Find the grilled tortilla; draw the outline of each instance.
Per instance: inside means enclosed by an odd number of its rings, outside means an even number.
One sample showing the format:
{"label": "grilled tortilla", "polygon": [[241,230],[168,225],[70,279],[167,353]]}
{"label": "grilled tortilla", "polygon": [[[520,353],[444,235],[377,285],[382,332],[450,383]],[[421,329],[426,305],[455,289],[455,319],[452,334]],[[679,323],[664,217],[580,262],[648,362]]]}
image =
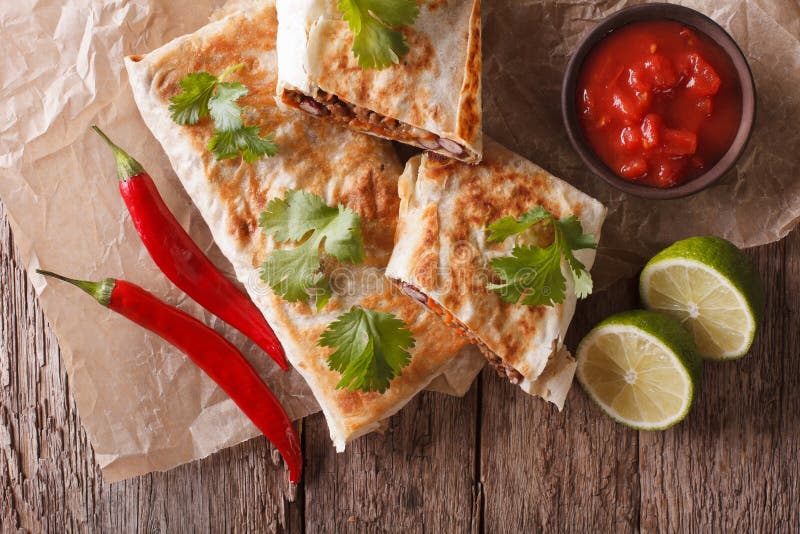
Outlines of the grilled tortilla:
{"label": "grilled tortilla", "polygon": [[[125,59],[136,102],[146,123],[166,151],[173,168],[209,226],[217,244],[233,265],[237,276],[274,329],[285,348],[289,360],[308,383],[326,416],[334,445],[341,451],[347,441],[375,429],[436,378],[436,389],[458,388],[463,393],[484,363],[478,354],[459,355],[465,342],[384,281],[383,271],[391,252],[398,208],[397,179],[402,170],[389,143],[276,107],[274,95],[277,76],[275,45],[277,20],[273,2],[259,2],[145,55]],[[342,266],[337,284],[342,293],[335,295],[321,313],[315,313],[309,304],[284,302],[259,280],[259,267],[276,245],[259,231],[258,216],[270,199],[282,196],[287,189],[304,189],[320,195],[330,204],[343,203],[360,214],[367,257],[363,266]],[[393,313],[406,322],[416,339],[410,363],[384,394],[338,391],[339,374],[328,369],[326,358],[332,350],[316,346],[320,334],[338,315],[356,305]],[[205,148],[214,128],[208,117],[195,126],[180,127],[171,120],[167,100],[180,91],[179,82],[189,72],[205,71],[218,74],[228,66],[241,63],[246,66],[230,76],[229,81],[242,81],[250,90],[241,100],[245,124],[260,124],[263,133],[274,132],[279,155],[248,164],[239,159],[216,161]]]}
{"label": "grilled tortilla", "polygon": [[[478,345],[493,367],[527,392],[547,399],[561,408],[572,381],[576,363],[563,347],[563,339],[574,312],[576,300],[571,276],[567,276],[567,290],[564,302],[551,307],[505,303],[497,294],[486,290],[486,283],[493,275],[487,263],[491,258],[511,253],[513,238],[501,243],[488,244],[486,227],[505,215],[518,216],[537,205],[542,205],[558,218],[572,214],[580,218],[584,231],[598,238],[606,210],[600,203],[491,140],[486,138],[484,158],[481,164],[473,166],[427,154],[410,159],[399,182],[401,202],[396,244],[386,273],[410,296],[422,303]],[[582,250],[574,253],[589,269],[594,261],[595,250]],[[540,236],[540,247],[547,244],[547,236]],[[568,272],[566,263],[562,261],[562,272]]]}
{"label": "grilled tortilla", "polygon": [[423,0],[419,2],[420,14],[412,27],[402,29],[411,50],[397,64],[383,70],[361,69],[352,51],[353,35],[336,6],[338,0],[277,0],[279,21],[278,38],[279,73],[278,96],[285,105],[301,109],[323,119],[346,125],[353,129],[426,149],[470,163],[477,163],[482,156],[481,103],[481,45],[480,0]]}

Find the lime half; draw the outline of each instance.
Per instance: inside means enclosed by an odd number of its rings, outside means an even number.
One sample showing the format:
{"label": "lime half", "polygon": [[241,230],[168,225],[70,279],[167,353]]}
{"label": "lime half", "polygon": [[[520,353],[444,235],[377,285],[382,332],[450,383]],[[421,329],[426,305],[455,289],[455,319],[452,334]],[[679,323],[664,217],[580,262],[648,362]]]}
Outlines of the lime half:
{"label": "lime half", "polygon": [[718,237],[695,237],[677,242],[653,257],[643,270],[640,279],[640,294],[646,308],[673,316],[692,331],[698,350],[703,357],[716,360],[741,358],[750,348],[764,310],[764,290],[758,275],[749,258],[734,245]]}
{"label": "lime half", "polygon": [[611,316],[597,325],[581,342],[577,351],[577,378],[591,398],[611,417],[624,425],[641,430],[655,430],[668,428],[684,419],[692,404],[701,370],[701,360],[695,349],[691,334],[674,319],[654,312],[635,310]]}

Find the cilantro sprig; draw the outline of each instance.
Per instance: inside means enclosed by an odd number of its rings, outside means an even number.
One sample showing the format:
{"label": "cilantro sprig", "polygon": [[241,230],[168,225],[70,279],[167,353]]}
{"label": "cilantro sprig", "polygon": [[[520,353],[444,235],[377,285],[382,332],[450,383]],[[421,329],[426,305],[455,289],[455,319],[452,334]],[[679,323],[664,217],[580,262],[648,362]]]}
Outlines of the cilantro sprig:
{"label": "cilantro sprig", "polygon": [[352,51],[358,60],[359,66],[363,69],[382,69],[399,62],[400,58],[409,51],[405,38],[397,28],[413,24],[419,13],[419,8],[413,0],[338,0],[338,8],[343,14],[343,18],[347,21],[354,36]]}
{"label": "cilantro sprig", "polygon": [[274,142],[274,133],[263,136],[259,136],[259,126],[249,126],[229,131],[217,130],[209,141],[208,148],[217,160],[223,160],[237,157],[240,152],[244,162],[253,163],[263,156],[271,157],[277,154],[277,147]]}
{"label": "cilantro sprig", "polygon": [[[499,294],[504,301],[534,306],[541,305],[548,306],[563,302],[566,289],[566,280],[561,269],[561,259],[565,257],[574,281],[575,294],[580,298],[584,298],[592,292],[593,283],[590,275],[583,264],[572,253],[577,250],[598,248],[593,235],[584,233],[579,219],[574,215],[557,219],[542,206],[536,206],[517,219],[510,216],[501,218],[488,227],[490,242],[501,242],[510,237],[517,236],[517,242],[510,255],[491,260],[490,265],[500,278],[501,283],[488,283],[486,288]],[[519,235],[538,224],[552,227],[553,241],[548,247],[542,247],[520,243]]]}
{"label": "cilantro sprig", "polygon": [[298,242],[298,246],[292,249],[274,250],[261,268],[261,278],[267,282],[275,293],[289,302],[306,302],[315,296],[318,311],[323,308],[331,296],[330,281],[321,268],[321,252],[325,253],[343,262],[362,263],[364,259],[364,248],[360,225],[361,220],[358,214],[341,204],[335,207],[326,205],[322,198],[312,193],[300,190],[288,190],[283,199],[277,198],[270,201],[260,216],[259,224],[265,234],[273,236],[276,242]]}
{"label": "cilantro sprig", "polygon": [[393,378],[401,374],[403,368],[407,366],[411,358],[408,350],[414,346],[415,341],[411,332],[403,321],[392,314],[374,311],[360,307],[354,307],[348,312],[341,315],[329,325],[319,338],[318,345],[336,349],[327,359],[329,368],[340,373],[342,377],[335,387],[338,389],[385,392]]}
{"label": "cilantro sprig", "polygon": [[[283,197],[271,200],[260,215],[259,224],[265,234],[272,235],[276,242],[298,242],[296,248],[275,250],[268,257],[261,270],[261,276],[277,295],[290,302],[307,302],[315,297],[317,311],[321,310],[332,295],[329,279],[322,269],[322,254],[327,254],[342,262],[363,263],[365,254],[359,214],[342,205],[328,206],[320,196],[303,190],[288,190]],[[371,310],[356,306],[330,323],[318,340],[318,345],[335,349],[327,359],[329,368],[342,374],[337,389],[385,392],[393,378],[399,375],[410,360],[409,350],[416,343],[405,323],[391,314]]]}
{"label": "cilantro sprig", "polygon": [[179,82],[183,91],[170,99],[169,111],[174,122],[181,125],[195,125],[203,118],[210,115],[215,125],[215,130],[206,147],[217,160],[233,159],[241,154],[244,161],[252,163],[264,156],[270,157],[277,154],[278,149],[274,142],[274,134],[261,136],[259,126],[245,126],[241,117],[242,109],[236,101],[249,93],[247,87],[238,82],[225,82],[226,77],[231,73],[242,68],[244,64],[238,64],[229,67],[218,77],[206,72],[191,72]]}

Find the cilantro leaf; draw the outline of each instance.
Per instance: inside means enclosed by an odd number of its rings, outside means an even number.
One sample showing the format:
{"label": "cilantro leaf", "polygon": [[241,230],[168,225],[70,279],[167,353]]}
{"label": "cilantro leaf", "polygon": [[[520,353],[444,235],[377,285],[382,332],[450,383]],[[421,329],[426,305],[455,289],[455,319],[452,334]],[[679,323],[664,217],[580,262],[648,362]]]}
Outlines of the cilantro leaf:
{"label": "cilantro leaf", "polygon": [[306,301],[311,297],[309,288],[317,287],[323,276],[320,270],[320,257],[314,242],[309,240],[296,248],[285,250],[276,250],[271,253],[262,268],[261,276],[271,287],[275,293],[290,302]]}
{"label": "cilantro leaf", "polygon": [[248,89],[240,83],[223,82],[218,84],[217,90],[208,102],[208,109],[217,130],[225,132],[239,129],[243,127],[243,123],[241,117],[242,109],[236,102],[239,98],[248,94]]}
{"label": "cilantro leaf", "polygon": [[488,238],[488,242],[501,242],[510,237],[526,230],[535,224],[552,216],[543,206],[536,206],[525,213],[518,219],[508,216],[502,218],[489,225],[487,229],[492,232]]}
{"label": "cilantro leaf", "polygon": [[299,241],[310,232],[317,230],[319,239],[324,239],[325,251],[340,260],[355,263],[363,261],[364,250],[360,226],[360,217],[353,211],[340,204],[336,207],[328,206],[320,196],[303,190],[288,190],[283,199],[275,199],[269,203],[260,218],[260,224],[264,232],[268,234],[274,233],[276,241]]}
{"label": "cilantro leaf", "polygon": [[354,38],[352,50],[354,54],[358,59],[359,66],[363,69],[383,69],[399,62],[399,58],[406,54],[409,50],[404,38],[400,32],[384,26],[378,21],[368,16],[363,22],[360,33]]}
{"label": "cilantro leaf", "polygon": [[320,310],[331,296],[329,279],[321,271],[321,250],[340,261],[360,264],[364,258],[364,248],[359,215],[341,204],[335,207],[326,205],[322,198],[310,192],[289,190],[282,199],[272,199],[259,217],[259,225],[264,233],[273,236],[276,242],[303,242],[297,248],[289,250],[277,250],[272,252],[262,268],[262,279],[268,283],[275,293],[290,302],[307,301],[316,294],[317,306]]}
{"label": "cilantro leaf", "polygon": [[244,63],[228,67],[218,78],[207,72],[190,73],[180,81],[180,86],[184,91],[171,98],[169,108],[173,121],[181,125],[194,125],[203,117],[210,115],[214,123],[215,129],[207,147],[217,160],[231,159],[241,154],[243,160],[248,163],[253,163],[263,156],[273,157],[277,152],[273,134],[261,137],[259,126],[245,126],[241,118],[242,110],[236,100],[248,94],[248,89],[240,83],[224,81],[228,74],[243,67]]}
{"label": "cilantro leaf", "polygon": [[362,30],[362,22],[364,13],[358,3],[358,0],[338,0],[337,5],[338,10],[342,13],[344,20],[348,22],[351,30],[356,37]]}
{"label": "cilantro leaf", "polygon": [[596,249],[598,246],[593,235],[589,234],[584,234],[580,220],[575,215],[571,215],[558,220],[557,224],[561,231],[561,234],[567,246],[570,250],[589,249]]}
{"label": "cilantro leaf", "polygon": [[291,223],[289,219],[289,198],[291,192],[287,192],[284,198],[274,198],[268,202],[265,209],[260,213],[259,220],[259,225],[262,229],[262,233],[269,235],[273,235],[275,242],[284,242],[290,240],[298,240],[302,238],[304,233],[296,237],[291,237],[296,235],[295,228]]}
{"label": "cilantro leaf", "polygon": [[546,248],[540,248],[533,245],[529,246],[515,247],[512,251],[512,256],[496,258],[490,261],[490,265],[497,273],[503,282],[499,284],[487,283],[487,288],[498,293],[505,302],[516,303],[522,299],[522,304],[533,306],[544,305],[550,305],[555,302],[563,302],[566,283],[560,267],[561,261],[560,248],[554,243]]}
{"label": "cilantro leaf", "polygon": [[359,66],[363,69],[375,68],[382,69],[399,62],[400,58],[409,51],[405,38],[397,28],[413,24],[419,13],[419,8],[413,0],[338,0],[337,7],[343,14],[343,18],[347,21],[354,36],[352,51],[358,59]]}
{"label": "cilantro leaf", "polygon": [[309,232],[326,225],[340,212],[337,207],[328,206],[320,196],[303,190],[288,190],[283,199],[274,199],[268,204],[266,212],[262,212],[260,222],[265,233],[278,232],[274,235],[277,241],[299,241]]}
{"label": "cilantro leaf", "polygon": [[180,87],[184,91],[170,98],[169,111],[174,122],[181,125],[194,125],[202,118],[209,114],[209,101],[218,82],[218,78],[207,72],[190,73],[180,81]]}
{"label": "cilantro leaf", "polygon": [[340,204],[336,215],[325,228],[325,236],[324,246],[325,252],[344,262],[353,263],[362,263],[364,259],[364,252],[363,239],[360,227],[360,218],[358,214]]}
{"label": "cilantro leaf", "polygon": [[389,26],[396,27],[413,24],[419,13],[419,9],[416,3],[412,0],[360,0],[358,3],[365,7],[385,24]]}
{"label": "cilantro leaf", "polygon": [[579,219],[573,215],[558,220],[561,231],[561,235],[565,244],[564,253],[574,277],[576,295],[582,299],[587,297],[593,291],[593,284],[591,276],[585,267],[586,266],[574,256],[572,251],[582,249],[597,248],[597,244],[594,240],[594,236],[587,234],[583,234],[583,230]]}
{"label": "cilantro leaf", "polygon": [[207,147],[218,161],[238,157],[240,150],[243,160],[249,163],[253,163],[263,156],[271,157],[277,154],[278,149],[274,142],[274,135],[271,133],[264,137],[259,136],[259,126],[249,126],[229,131],[216,130],[209,142]]}
{"label": "cilantro leaf", "polygon": [[388,389],[393,378],[401,374],[403,368],[407,366],[411,357],[408,350],[414,346],[415,341],[411,332],[403,321],[391,314],[371,310],[355,306],[348,312],[341,315],[329,325],[319,338],[318,345],[336,349],[326,360],[330,369],[342,373],[336,389],[359,390],[366,392],[375,391],[382,393]]}
{"label": "cilantro leaf", "polygon": [[573,251],[598,247],[593,235],[584,233],[579,219],[574,214],[557,220],[543,206],[536,206],[518,218],[504,217],[488,226],[490,242],[500,242],[512,236],[517,236],[537,223],[553,225],[553,243],[546,247],[516,245],[509,256],[496,258],[490,261],[490,265],[500,278],[501,283],[487,283],[487,289],[497,292],[504,301],[529,305],[551,305],[563,302],[567,284],[561,268],[561,258],[565,259],[574,280],[574,290],[579,299],[590,295],[593,286],[591,277],[584,264],[574,256]]}

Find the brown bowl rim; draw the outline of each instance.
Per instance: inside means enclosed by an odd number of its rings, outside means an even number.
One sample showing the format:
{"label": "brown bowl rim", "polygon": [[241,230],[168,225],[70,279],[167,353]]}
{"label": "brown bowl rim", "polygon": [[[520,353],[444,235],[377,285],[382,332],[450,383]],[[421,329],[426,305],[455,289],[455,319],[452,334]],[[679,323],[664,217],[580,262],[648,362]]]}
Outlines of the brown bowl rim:
{"label": "brown bowl rim", "polygon": [[[600,21],[579,43],[568,64],[562,87],[561,101],[562,105],[562,117],[570,142],[588,168],[610,185],[624,192],[640,197],[654,199],[670,199],[684,197],[701,191],[714,183],[734,166],[746,147],[750,137],[755,119],[756,107],[756,91],[754,77],[744,54],[734,39],[717,23],[701,12],[679,5],[663,3],[650,3],[623,8]],[[742,115],[738,131],[728,150],[716,164],[703,174],[692,180],[671,188],[664,188],[634,183],[618,176],[602,162],[589,145],[584,136],[577,116],[575,96],[579,74],[585,58],[595,45],[616,29],[634,22],[665,19],[673,20],[692,27],[706,35],[719,45],[731,58],[740,83],[742,95]]]}

